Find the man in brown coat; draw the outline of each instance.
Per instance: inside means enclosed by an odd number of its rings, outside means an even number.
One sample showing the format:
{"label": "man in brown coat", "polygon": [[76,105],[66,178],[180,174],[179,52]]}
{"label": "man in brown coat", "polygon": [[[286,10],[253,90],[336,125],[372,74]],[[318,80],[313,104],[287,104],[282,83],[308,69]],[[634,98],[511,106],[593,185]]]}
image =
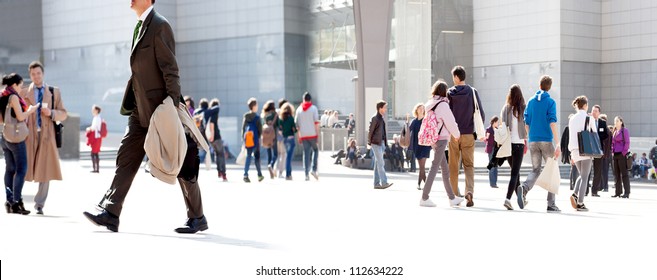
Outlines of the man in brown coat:
{"label": "man in brown coat", "polygon": [[[60,89],[56,87],[52,87],[44,83],[44,67],[40,62],[34,61],[28,67],[29,73],[32,83],[21,94],[28,105],[35,105],[41,103],[40,111],[38,109],[34,117],[28,118],[29,137],[26,140],[26,144],[28,159],[28,170],[25,180],[39,182],[39,188],[37,193],[34,198],[37,214],[43,214],[43,210],[49,191],[49,184],[51,180],[62,180],[58,151],[55,138],[55,131],[53,121],[64,121],[67,117],[67,112],[62,101]],[[51,87],[54,92],[51,92]]]}
{"label": "man in brown coat", "polygon": [[[132,75],[127,85],[121,108],[121,114],[129,116],[128,123],[128,131],[122,141],[117,154],[117,167],[112,184],[98,205],[102,210],[99,214],[83,213],[91,222],[99,226],[105,226],[109,231],[117,232],[123,203],[145,154],[144,144],[151,117],[156,109],[168,95],[172,98],[174,107],[178,107],[181,97],[178,69],[175,53],[175,43],[172,28],[164,17],[153,10],[154,0],[133,0],[131,4],[139,19],[133,33],[132,50],[130,61]],[[174,230],[179,233],[194,233],[208,229],[207,222],[203,212],[200,190],[197,181],[199,161],[197,144],[186,134],[188,146],[184,165],[177,179],[182,189],[187,210],[188,219],[185,225]]]}

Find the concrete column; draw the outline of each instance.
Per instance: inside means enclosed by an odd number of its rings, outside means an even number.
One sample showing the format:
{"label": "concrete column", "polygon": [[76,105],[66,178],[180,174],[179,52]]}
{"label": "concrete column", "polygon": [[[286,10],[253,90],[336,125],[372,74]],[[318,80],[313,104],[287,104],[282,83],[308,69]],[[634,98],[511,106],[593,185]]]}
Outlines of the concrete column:
{"label": "concrete column", "polygon": [[393,0],[354,0],[354,14],[357,45],[357,62],[358,74],[356,96],[355,118],[357,123],[356,128],[356,138],[359,145],[366,145],[366,136],[368,131],[370,117],[376,113],[375,103],[380,99],[387,100],[388,94],[389,56]]}

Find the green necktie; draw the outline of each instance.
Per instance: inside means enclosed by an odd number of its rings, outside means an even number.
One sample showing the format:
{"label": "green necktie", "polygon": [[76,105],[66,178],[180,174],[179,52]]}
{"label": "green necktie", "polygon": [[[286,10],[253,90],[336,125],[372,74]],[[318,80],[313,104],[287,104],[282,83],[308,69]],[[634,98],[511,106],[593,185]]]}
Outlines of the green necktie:
{"label": "green necktie", "polygon": [[140,28],[142,25],[142,20],[139,20],[136,26],[135,27],[133,34],[132,47],[134,47],[136,41],[139,33]]}

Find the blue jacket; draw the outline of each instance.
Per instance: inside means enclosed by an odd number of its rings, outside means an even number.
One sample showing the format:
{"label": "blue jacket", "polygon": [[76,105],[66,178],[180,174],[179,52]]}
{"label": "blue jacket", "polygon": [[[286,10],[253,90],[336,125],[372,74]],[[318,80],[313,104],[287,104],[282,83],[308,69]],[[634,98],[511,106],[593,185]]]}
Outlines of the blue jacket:
{"label": "blue jacket", "polygon": [[548,92],[540,90],[528,101],[524,116],[525,122],[529,127],[529,142],[553,142],[553,135],[549,124],[557,122],[556,103],[550,96]]}

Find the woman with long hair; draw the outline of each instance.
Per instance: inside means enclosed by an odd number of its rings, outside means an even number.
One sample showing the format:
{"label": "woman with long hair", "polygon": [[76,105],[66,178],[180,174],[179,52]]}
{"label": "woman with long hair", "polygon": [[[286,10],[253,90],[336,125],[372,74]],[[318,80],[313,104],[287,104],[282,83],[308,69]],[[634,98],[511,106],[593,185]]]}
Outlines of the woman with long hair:
{"label": "woman with long hair", "polygon": [[[261,115],[264,119],[264,123],[274,128],[274,135],[278,134],[277,133],[276,125],[277,119],[277,115],[274,100],[268,100],[264,105],[262,109]],[[267,164],[271,179],[275,179],[275,166],[276,160],[278,156],[278,148],[276,144],[276,140],[274,138],[274,143],[270,147],[266,148],[268,159]]]}
{"label": "woman with long hair", "polygon": [[525,147],[527,143],[527,132],[525,128],[524,113],[526,105],[520,86],[514,83],[510,88],[506,98],[506,103],[502,109],[500,115],[504,124],[509,129],[511,140],[511,155],[508,159],[511,166],[511,175],[504,204],[504,207],[508,210],[514,210],[510,200],[514,192],[520,184],[519,179],[519,172],[525,152]]}
{"label": "woman with long hair", "polygon": [[439,167],[441,168],[443,184],[449,200],[452,207],[457,207],[464,199],[455,195],[449,179],[449,167],[445,155],[445,151],[451,136],[458,141],[460,134],[458,127],[453,114],[449,106],[449,100],[447,97],[447,90],[448,86],[445,82],[440,80],[435,83],[432,88],[432,98],[424,105],[426,112],[432,111],[435,115],[439,132],[438,141],[431,146],[434,152],[434,157],[432,163],[423,191],[420,206],[427,207],[434,207],[437,205],[428,198]]}
{"label": "woman with long hair", "polygon": [[294,152],[295,144],[295,135],[297,131],[296,124],[294,118],[294,107],[289,103],[285,103],[281,109],[280,112],[277,125],[283,136],[286,149],[286,165],[285,163],[286,171],[286,180],[292,180],[292,160]]}
{"label": "woman with long hair", "polygon": [[[6,201],[5,206],[7,213],[11,213],[27,215],[31,212],[26,210],[23,204],[22,195],[22,191],[28,166],[27,159],[27,150],[25,140],[17,143],[11,143],[3,136],[0,141],[4,153],[5,163],[6,161],[4,180],[6,195]],[[6,110],[11,110],[9,117],[14,118],[19,122],[24,122],[31,114],[35,112],[40,104],[28,106],[18,93],[21,89],[23,82],[23,78],[15,73],[2,77],[2,85],[6,86],[1,95],[0,100],[0,116],[4,119]]]}
{"label": "woman with long hair", "polygon": [[414,156],[417,160],[420,168],[418,176],[418,190],[421,190],[421,183],[426,181],[425,165],[427,158],[430,158],[431,147],[427,146],[422,146],[418,144],[418,134],[419,134],[422,122],[425,116],[425,111],[424,104],[419,103],[414,106],[413,112],[413,116],[415,117],[410,124],[409,129],[411,135],[411,139],[409,148],[412,152]]}
{"label": "woman with long hair", "polygon": [[575,184],[574,192],[571,196],[570,199],[572,207],[578,211],[588,211],[588,208],[584,204],[584,199],[587,189],[587,183],[593,162],[591,156],[580,156],[577,133],[587,130],[596,131],[595,126],[595,121],[590,119],[587,113],[588,109],[588,100],[586,96],[578,96],[573,102],[573,107],[577,110],[576,114],[569,118],[569,136],[568,149],[570,152],[570,156],[571,164],[575,166],[579,174]]}
{"label": "woman with long hair", "polygon": [[615,195],[611,197],[629,198],[630,190],[630,184],[628,170],[627,161],[626,157],[630,146],[630,131],[625,127],[623,119],[619,116],[616,116],[614,120],[614,126],[612,142],[613,161],[612,162],[615,185]]}

